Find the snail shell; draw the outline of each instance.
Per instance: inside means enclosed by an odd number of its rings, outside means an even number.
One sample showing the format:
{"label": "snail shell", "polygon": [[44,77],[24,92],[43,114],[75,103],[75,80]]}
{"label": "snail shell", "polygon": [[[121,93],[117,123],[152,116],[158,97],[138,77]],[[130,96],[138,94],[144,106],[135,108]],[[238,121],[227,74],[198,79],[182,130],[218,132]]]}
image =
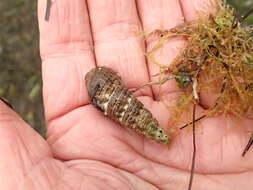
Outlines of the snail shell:
{"label": "snail shell", "polygon": [[85,77],[88,94],[91,102],[94,106],[100,110],[107,116],[123,126],[133,130],[139,134],[143,135],[148,138],[154,140],[159,143],[163,144],[167,144],[169,141],[169,137],[163,128],[159,126],[158,121],[152,116],[151,112],[147,110],[141,102],[135,98],[129,90],[122,85],[121,80],[117,73],[108,68],[104,67],[98,67],[94,68],[87,73]]}

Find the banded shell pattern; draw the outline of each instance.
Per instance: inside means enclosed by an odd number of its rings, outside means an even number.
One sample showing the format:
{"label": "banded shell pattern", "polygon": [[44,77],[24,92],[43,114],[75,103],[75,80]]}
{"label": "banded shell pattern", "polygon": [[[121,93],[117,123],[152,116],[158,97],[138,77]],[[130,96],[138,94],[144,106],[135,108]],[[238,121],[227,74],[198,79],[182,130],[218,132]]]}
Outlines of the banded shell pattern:
{"label": "banded shell pattern", "polygon": [[168,135],[163,128],[159,126],[158,122],[152,115],[150,111],[146,109],[142,103],[134,97],[130,91],[122,85],[121,80],[117,73],[108,68],[104,67],[97,67],[88,72],[85,77],[88,94],[91,102],[94,106],[100,110],[107,116],[123,126],[129,128],[133,130],[139,134],[143,135],[150,139],[154,140],[159,143],[164,144],[168,144],[169,140]]}

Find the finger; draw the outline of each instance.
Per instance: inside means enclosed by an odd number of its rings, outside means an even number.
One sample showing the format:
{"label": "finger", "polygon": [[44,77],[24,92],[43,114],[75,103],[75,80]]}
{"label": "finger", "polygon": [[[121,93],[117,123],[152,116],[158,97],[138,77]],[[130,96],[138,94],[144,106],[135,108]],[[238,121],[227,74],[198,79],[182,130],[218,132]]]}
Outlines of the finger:
{"label": "finger", "polygon": [[43,92],[45,108],[45,113],[47,120],[50,120],[64,114],[73,109],[88,103],[88,99],[85,86],[84,77],[87,71],[94,67],[95,65],[92,47],[92,39],[90,31],[89,17],[85,1],[81,0],[74,0],[70,1],[66,0],[52,2],[49,21],[45,21],[44,19],[46,7],[46,0],[39,0],[38,7],[38,11],[40,34],[40,47],[42,60]]}
{"label": "finger", "polygon": [[[181,9],[179,1],[175,0],[137,0],[138,8],[141,20],[143,25],[144,31],[145,33],[151,32],[154,30],[159,29],[163,30],[172,28],[184,22],[184,18]],[[169,42],[165,44],[161,51],[159,49],[158,53],[154,54],[155,60],[161,64],[170,65],[171,62],[176,56],[180,51],[184,44],[184,40],[181,38],[172,38]],[[162,85],[162,89],[158,86],[153,86],[153,89],[155,97],[158,98],[160,90],[165,93],[175,91],[176,87],[175,82],[168,81],[166,84]],[[159,67],[155,65],[152,61],[148,60],[148,65],[151,75],[159,73]],[[154,44],[148,37],[147,42],[147,51],[151,50]],[[158,77],[152,77],[152,80],[158,80]]]}
{"label": "finger", "polygon": [[[189,0],[181,0],[181,3],[184,16],[187,22],[188,21],[195,20],[207,13],[213,13],[215,12],[216,4],[215,5],[216,1],[215,0],[211,1],[207,0],[193,0],[195,1]],[[206,90],[201,90],[200,93],[200,101],[202,106],[206,108],[210,107],[215,105],[215,102],[219,96],[220,96],[222,87],[225,84],[218,82],[213,84],[212,85],[213,89],[217,89],[217,93],[210,92]]]}
{"label": "finger", "polygon": [[[128,88],[135,88],[149,81],[144,54],[144,44],[142,38],[137,34],[141,32],[141,27],[136,8],[135,0],[88,0],[88,4],[94,41],[94,46],[96,59],[98,66],[105,66],[115,69],[121,76],[123,81]],[[150,90],[142,93],[151,95]]]}
{"label": "finger", "polygon": [[204,13],[211,13],[215,11],[215,4],[216,0],[180,0],[181,2],[183,13],[186,21],[189,21],[197,19]]}

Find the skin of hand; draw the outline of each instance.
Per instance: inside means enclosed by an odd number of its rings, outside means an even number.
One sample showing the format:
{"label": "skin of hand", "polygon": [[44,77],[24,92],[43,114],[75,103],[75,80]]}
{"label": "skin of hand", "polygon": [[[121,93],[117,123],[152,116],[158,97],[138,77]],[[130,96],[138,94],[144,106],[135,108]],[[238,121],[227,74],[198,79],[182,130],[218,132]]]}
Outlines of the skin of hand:
{"label": "skin of hand", "polygon": [[[118,72],[126,88],[136,88],[154,78],[150,77],[158,72],[157,67],[147,61],[143,53],[152,46],[152,40],[144,40],[141,35],[136,35],[136,31],[152,31],[156,29],[167,29],[197,18],[196,9],[201,8],[206,1],[202,0],[73,0],[56,0],[52,2],[51,11],[49,22],[44,20],[46,5],[46,0],[39,0],[38,5],[43,82],[43,93],[48,137],[46,141],[30,127],[12,110],[1,101],[0,106],[0,190],[33,190],[64,189],[79,190],[84,189],[156,190],[187,189],[189,179],[193,147],[191,131],[186,129],[173,138],[169,148],[138,135],[118,125],[104,116],[89,103],[84,77],[88,71],[96,66],[107,66]],[[197,151],[196,160],[196,167],[193,185],[193,190],[234,190],[238,189],[249,190],[253,188],[253,161],[253,150],[249,151],[245,157],[240,157],[250,135],[245,131],[250,130],[253,124],[252,120],[244,119],[235,124],[233,120],[220,117],[204,119],[197,124],[196,138]],[[154,115],[165,129],[169,129],[168,120],[170,112],[159,99],[157,87],[146,87],[137,92],[137,96]],[[160,55],[160,62],[167,64],[179,53],[185,42],[183,38],[174,38],[163,49],[164,54]],[[177,94],[174,81],[169,81],[162,87],[167,93],[169,99]],[[201,102],[209,102],[208,96],[201,99]]]}

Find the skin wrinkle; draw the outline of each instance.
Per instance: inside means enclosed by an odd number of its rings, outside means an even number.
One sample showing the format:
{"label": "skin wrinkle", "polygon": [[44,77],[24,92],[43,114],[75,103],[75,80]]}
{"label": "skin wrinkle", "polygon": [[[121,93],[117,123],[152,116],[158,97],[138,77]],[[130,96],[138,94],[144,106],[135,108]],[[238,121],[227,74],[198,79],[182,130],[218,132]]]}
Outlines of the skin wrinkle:
{"label": "skin wrinkle", "polygon": [[[80,174],[82,177],[83,178],[87,177],[86,176],[82,174],[79,170],[77,170],[74,168],[72,168],[67,165],[66,170],[65,169],[64,174],[68,173],[65,171],[71,170],[69,171],[74,171],[78,173],[80,173]],[[63,176],[59,179],[64,182],[64,184],[65,184],[71,188],[69,189],[73,189],[73,188],[66,180],[66,183],[64,179],[66,178],[64,178],[65,176],[66,175],[61,175]],[[85,180],[81,180],[80,185],[80,187],[82,186],[81,183],[82,181],[86,181]],[[80,189],[81,189],[81,188],[77,188]]]}
{"label": "skin wrinkle", "polygon": [[[113,189],[115,189],[117,188],[112,185],[111,184],[105,177],[101,177],[96,175],[89,175],[89,177],[93,177],[94,179],[98,179],[102,181]],[[74,170],[82,174],[84,178],[86,175],[87,177],[87,172],[83,172],[82,170],[77,168],[73,168]],[[126,186],[130,186],[129,185],[124,182],[126,185]],[[96,171],[100,171],[98,170],[93,170]]]}
{"label": "skin wrinkle", "polygon": [[[63,181],[66,183],[63,183],[70,187],[70,189],[74,189],[73,188],[69,183],[65,182],[65,180],[63,180],[65,176],[64,174],[67,173],[67,170],[76,171],[74,172],[80,173],[83,178],[91,177],[95,179],[98,179],[93,177],[94,176],[88,175],[84,175],[83,172],[82,172],[79,170],[75,168],[71,167],[67,167],[64,169],[64,173],[62,174],[61,172],[61,175],[59,179],[58,181],[57,179],[58,182]],[[53,187],[56,187],[60,184],[58,183],[57,183],[51,187],[53,188],[51,189],[56,189]],[[109,185],[108,182],[107,184]],[[95,180],[97,181],[99,180]]]}
{"label": "skin wrinkle", "polygon": [[[65,169],[63,169],[63,172],[60,172],[60,176],[58,176],[58,178],[54,184],[52,185],[51,183],[51,188],[54,189],[58,188],[56,187],[60,185],[61,185],[60,182],[64,182],[65,185],[70,187],[70,189],[72,189],[71,185],[63,180],[65,176],[65,174],[66,174],[68,170],[72,170],[71,168],[65,167]],[[36,165],[36,168],[33,168],[33,170],[29,173],[33,173],[31,172],[35,170],[34,169],[37,169],[37,167],[41,166],[40,165]],[[44,175],[49,179],[46,181],[50,181],[50,179],[48,177],[50,176]],[[53,158],[49,159],[53,161],[54,159]],[[57,161],[59,160],[54,160],[56,161]],[[60,164],[62,164],[61,162]],[[27,174],[26,176],[28,176]]]}
{"label": "skin wrinkle", "polygon": [[94,66],[97,67],[97,62],[95,54],[95,43],[93,35],[93,29],[92,27],[90,14],[88,5],[87,0],[85,0],[86,8],[87,13],[89,22],[88,22],[90,30],[90,36],[92,45],[90,49],[93,53],[95,55],[93,56],[94,62]]}
{"label": "skin wrinkle", "polygon": [[[88,40],[76,40],[78,39],[74,40],[66,39],[64,40],[59,41],[61,42],[52,42],[46,45],[51,45],[55,46],[60,45],[67,45],[72,46],[70,45],[80,44],[78,43],[86,45],[85,47],[89,47],[86,49],[89,50],[93,49],[90,47],[93,47],[93,44],[89,42],[91,41],[87,39]],[[84,49],[86,50],[85,48]]]}
{"label": "skin wrinkle", "polygon": [[[180,149],[176,150],[180,152],[180,155],[178,155],[182,158],[179,160],[183,160],[182,161],[190,163],[189,159],[186,158],[184,154],[184,151],[183,150],[185,149],[181,148]],[[178,138],[180,139],[176,141],[178,142],[175,142],[180,146],[178,147],[183,147],[183,141],[182,143],[183,138]],[[182,135],[184,134],[180,134],[178,135]],[[177,169],[179,169],[178,167]]]}
{"label": "skin wrinkle", "polygon": [[[142,30],[143,30],[143,24],[140,16],[140,12],[138,8],[138,4],[137,0],[133,1],[135,2],[136,11],[138,20],[139,20],[139,23]],[[144,39],[144,41],[145,41],[145,40]]]}
{"label": "skin wrinkle", "polygon": [[[45,176],[45,179],[43,180],[48,181],[50,187],[52,188],[54,185],[53,183],[52,185],[52,180],[50,180],[50,178],[48,174],[47,175],[47,171],[44,171],[44,169],[42,166],[42,175],[44,173],[46,174],[42,176]],[[56,182],[54,181],[55,184],[58,180],[56,180]]]}
{"label": "skin wrinkle", "polygon": [[37,169],[40,167],[41,167],[42,164],[44,164],[44,162],[48,162],[48,160],[52,160],[52,157],[50,156],[45,156],[41,158],[36,162],[32,164],[34,165],[30,168],[29,167],[29,171],[28,172],[24,172],[23,177],[25,178],[27,177]]}
{"label": "skin wrinkle", "polygon": [[[50,156],[51,155],[47,155],[47,154],[43,157],[35,161],[36,160],[30,159],[29,160],[29,161],[32,166],[28,167],[27,166],[26,162],[28,161],[25,162],[26,159],[24,159],[24,154],[25,156],[25,158],[33,158],[35,157],[31,155],[30,152],[27,147],[26,143],[25,143],[22,135],[20,135],[20,134],[15,127],[14,127],[17,132],[16,135],[20,138],[16,138],[20,140],[18,141],[21,142],[21,146],[20,145],[18,149],[19,150],[18,155],[19,159],[22,163],[23,176],[25,177],[32,169],[42,161],[43,161],[44,157]],[[22,152],[25,151],[23,152],[25,153],[21,153],[19,149],[20,147],[22,147]],[[14,123],[16,123],[15,121]]]}
{"label": "skin wrinkle", "polygon": [[[157,161],[152,160],[151,158],[147,158],[144,152],[143,153],[139,151],[138,151],[132,146],[130,145],[132,144],[128,144],[128,148],[130,148],[130,150],[131,150],[139,156],[144,160],[147,161],[151,161],[155,163]],[[126,170],[126,167],[123,167],[121,166],[126,164],[125,163],[117,165],[121,167],[118,167],[127,171],[134,172],[134,173],[137,171],[130,170]],[[117,137],[115,138],[117,139],[123,143],[125,142],[121,139]],[[163,164],[165,163],[161,163],[157,162],[159,164]],[[132,160],[131,160],[127,162],[132,162]],[[142,137],[143,139],[145,138],[143,137]],[[139,168],[138,170],[140,170]]]}
{"label": "skin wrinkle", "polygon": [[[57,16],[55,18],[57,19],[57,23],[61,23],[59,17],[60,19],[59,14],[59,12],[58,3],[55,3],[56,8],[56,12]],[[60,24],[57,25],[57,31],[59,32],[57,32],[59,35],[60,28]],[[52,9],[51,7],[51,11],[52,13]]]}
{"label": "skin wrinkle", "polygon": [[[14,115],[6,113],[0,113],[0,122],[8,122],[6,123],[10,122],[10,123],[14,121],[12,120],[16,120],[16,117]],[[1,124],[0,126],[1,128]]]}
{"label": "skin wrinkle", "polygon": [[[46,59],[47,60],[54,58],[72,57],[74,53],[75,54],[78,53],[78,55],[85,54],[83,55],[87,55],[87,53],[93,53],[94,46],[90,42],[89,40],[84,40],[80,41],[76,40],[78,41],[68,41],[56,43],[51,43],[55,45],[48,44],[48,46],[55,47],[52,49],[56,49],[54,53],[54,51],[51,51],[51,53],[45,52],[47,53],[43,53],[42,51],[41,55],[42,63],[44,63]],[[61,49],[65,49],[64,51]]]}
{"label": "skin wrinkle", "polygon": [[[70,15],[69,10],[72,9],[73,9],[73,7],[77,7],[75,6],[72,7],[72,5],[73,4],[69,4],[69,7],[63,7],[59,6],[58,8],[58,3],[56,3],[57,9],[57,16],[58,20],[59,18],[63,20],[62,22],[59,22],[59,19],[57,23],[60,23],[56,26],[58,26],[58,34],[63,34],[59,31],[63,31],[61,30],[64,29],[64,28],[68,30],[69,36],[69,41],[72,41],[73,37],[73,31],[72,33],[73,29],[72,29],[74,25],[75,24],[71,24],[68,22],[72,16]],[[68,27],[64,27],[65,24],[69,26]],[[59,9],[61,12],[61,14],[59,14]],[[66,39],[68,38],[64,38],[62,39]],[[76,10],[72,11],[75,12],[75,11]]]}
{"label": "skin wrinkle", "polygon": [[[144,143],[145,141],[144,140],[146,139],[143,138],[143,144],[143,148],[141,152],[143,152],[142,155],[147,155],[148,153],[148,144],[146,143]],[[164,152],[168,151],[168,148],[167,150],[168,147],[164,147],[166,148],[160,151],[162,151],[164,151],[160,153],[162,154]],[[155,162],[155,160],[152,160],[151,158],[151,160]],[[166,146],[168,145],[163,145]],[[163,164],[165,163],[160,163]]]}
{"label": "skin wrinkle", "polygon": [[[111,36],[111,38],[99,39],[95,39],[93,43],[98,45],[102,43],[115,42],[119,41],[123,40],[122,41],[132,37],[134,38],[139,36],[138,35],[136,32],[138,32],[138,30],[134,31],[133,29],[132,33],[132,35],[130,31],[129,31],[125,33],[119,33],[121,34]],[[113,28],[118,25],[122,27],[119,28],[139,28],[139,24],[135,23],[133,23],[126,21],[116,21],[118,22],[111,23],[105,26],[104,29],[110,30],[108,29]],[[104,33],[101,31],[93,31],[93,35],[98,35],[100,33]]]}
{"label": "skin wrinkle", "polygon": [[[84,83],[85,85],[85,78],[83,77],[84,78],[80,77],[77,77],[77,84],[79,84],[77,95],[77,96],[79,100],[82,99],[82,91],[84,91],[86,87],[85,87]],[[81,76],[82,76],[82,69],[81,65],[77,64],[76,65],[78,66],[74,67],[75,73],[79,73],[76,75]],[[79,104],[78,102],[78,107],[83,106],[81,101]],[[80,104],[81,102],[81,106]]]}
{"label": "skin wrinkle", "polygon": [[[90,173],[89,176],[100,179],[102,181],[108,184],[110,184],[110,186],[112,186],[108,180],[106,177],[108,177],[112,178],[111,177],[114,179],[117,177],[115,176],[110,174],[112,173],[104,171],[102,172],[102,177],[94,174],[93,175],[91,174]],[[93,169],[89,168],[87,172],[85,172],[84,173],[81,169],[80,172],[86,174],[86,176],[88,172],[89,173],[89,170],[93,171],[91,172],[95,171],[95,173],[101,173],[101,171],[97,169]],[[127,186],[128,186],[128,183],[127,182],[122,180],[118,178],[117,178],[118,182],[119,180],[121,184],[122,183]],[[103,176],[107,176],[105,177]]]}
{"label": "skin wrinkle", "polygon": [[[157,187],[157,185],[153,183],[152,182],[152,181],[147,180],[144,178],[142,178],[137,175],[135,177],[139,178],[141,180],[146,182],[151,185],[155,187]],[[120,169],[118,170],[121,172],[128,172],[126,170]],[[135,172],[132,173],[132,172],[128,174],[136,174],[140,171],[142,170],[140,170]]]}
{"label": "skin wrinkle", "polygon": [[[135,188],[134,189],[134,184],[132,184],[128,178],[125,177],[127,176],[121,175],[123,174],[119,172],[119,169],[115,168],[116,169],[116,173],[122,178],[126,181],[128,182],[128,186],[130,186],[130,188],[134,190]],[[142,180],[141,178],[140,180]]]}
{"label": "skin wrinkle", "polygon": [[[42,159],[33,166],[27,173],[23,175],[23,179],[24,177],[23,181],[27,182],[24,179],[29,179],[29,177],[34,175],[35,172],[36,174],[39,170],[39,172],[42,171],[43,167],[44,162],[45,163],[48,163],[49,159],[51,162],[52,158],[53,157],[49,158],[48,156],[48,159]],[[44,175],[45,178],[49,179],[48,176],[49,175]],[[37,183],[36,181],[32,181],[32,183],[36,184]],[[47,180],[43,179],[44,181],[48,181],[48,182],[51,180]],[[24,186],[27,183],[23,183]],[[52,185],[51,183],[50,186]],[[42,172],[41,174],[43,174]]]}
{"label": "skin wrinkle", "polygon": [[208,175],[203,175],[205,178],[215,183],[220,184],[220,181],[214,178],[212,177],[214,176]]}
{"label": "skin wrinkle", "polygon": [[[127,164],[125,163],[117,163],[117,165],[111,163],[106,161],[103,161],[106,163],[113,166],[113,167],[117,167],[118,168],[126,171],[135,172],[134,170],[129,170],[127,169],[125,164]],[[128,144],[127,149],[131,149],[126,151],[129,151],[127,152],[131,151],[132,154],[135,154],[141,157],[142,158],[144,159],[142,160],[146,160],[146,158],[144,156],[137,152],[137,150],[135,150],[131,145],[130,147]],[[123,143],[124,145],[124,141],[121,141],[123,140],[116,138]],[[133,160],[129,160],[127,163],[128,163],[132,161]]]}
{"label": "skin wrinkle", "polygon": [[[47,127],[48,125],[47,129],[50,129],[52,127],[51,123],[55,121],[56,120],[57,120],[66,115],[71,113],[71,112],[75,111],[80,108],[90,105],[88,102],[86,104],[80,105],[81,104],[77,105],[75,106],[77,107],[74,107],[68,110],[65,111],[67,112],[61,113],[60,114],[55,116],[48,119],[46,119]],[[70,130],[71,130],[71,128],[67,129]],[[63,134],[65,134],[64,132]],[[62,137],[64,137],[63,135]]]}
{"label": "skin wrinkle", "polygon": [[[105,20],[106,20],[105,24],[103,23],[99,23],[103,25],[99,27],[97,26],[96,25],[96,29],[100,31],[109,26],[116,23],[125,23],[127,24],[132,23],[136,23],[136,25],[139,25],[139,23],[138,19],[132,15],[137,13],[137,9],[131,4],[134,4],[134,1],[131,1],[131,0],[125,3],[133,8],[132,10],[127,10],[133,14],[127,14],[122,17],[122,12],[127,13],[125,7],[118,5],[123,2],[125,1],[119,0],[113,0],[109,2],[117,3],[118,7],[114,5],[114,8],[111,4],[110,7],[114,12],[113,16],[110,12],[110,19],[106,18]],[[92,7],[96,6],[93,1],[88,1],[89,9],[94,11],[96,10]],[[101,9],[101,5],[98,5],[99,9]],[[99,3],[101,2],[97,1],[98,4],[101,4]],[[103,7],[103,9],[107,8],[108,7]],[[109,6],[109,4],[105,3],[108,4],[105,6]],[[109,1],[105,1],[103,2],[107,2]],[[129,7],[127,8],[129,9]]]}
{"label": "skin wrinkle", "polygon": [[[225,183],[220,180],[220,179],[221,178],[216,176],[221,176],[224,174],[218,175],[220,174],[216,175],[204,175],[204,177],[210,179],[208,180],[213,181],[221,185],[224,185],[222,186],[227,188],[229,183],[227,180]],[[237,176],[239,174],[240,175],[244,173],[251,173],[247,171],[248,172],[233,173],[232,175],[236,174]],[[226,173],[225,175],[227,175]]]}
{"label": "skin wrinkle", "polygon": [[[62,137],[63,139],[65,135],[71,130],[75,127],[79,127],[78,126],[76,123],[75,125],[72,126],[74,127],[68,127],[67,130],[62,131],[62,133],[58,134],[56,134],[60,137],[58,138],[54,138],[54,142],[49,144],[52,146],[57,143],[57,141],[61,140]],[[49,126],[47,127],[48,129],[56,127],[57,126],[54,126],[55,121],[57,124],[58,120],[61,120],[62,118],[62,116],[57,116],[59,117],[53,118],[52,119],[48,121],[47,125]],[[78,111],[78,109],[80,109],[86,106],[92,107],[91,105],[87,103],[88,104],[79,106],[76,108],[62,115],[68,115],[73,113],[74,112]],[[50,139],[50,135],[49,133],[48,139]]]}
{"label": "skin wrinkle", "polygon": [[77,108],[82,107],[86,105],[90,105],[88,103],[84,105],[78,105],[75,107],[73,107],[73,109],[66,110],[66,112],[61,113],[57,115],[55,115],[55,116],[48,119],[47,117],[46,119],[46,123],[48,127],[47,126],[48,131],[51,127],[50,128],[50,123],[54,121],[54,120],[58,120],[57,119],[62,117],[76,109],[79,109]]}
{"label": "skin wrinkle", "polygon": [[[159,176],[159,172],[156,171],[154,165],[153,167],[154,163],[149,160],[147,160],[149,167],[146,168],[149,169],[152,171],[153,171],[154,175],[157,176],[158,180],[160,177],[162,179],[160,175]],[[159,187],[164,184],[160,181],[159,180],[158,187]],[[168,178],[167,176],[166,179]]]}
{"label": "skin wrinkle", "polygon": [[[123,49],[123,53],[124,54],[120,55],[120,60],[125,60],[124,58],[126,58],[126,65],[127,63],[131,63],[131,59],[128,58],[130,57],[126,55],[128,55],[127,52],[126,48],[121,48]],[[133,71],[134,74],[134,68],[132,66],[131,70]],[[136,86],[133,86],[132,88],[136,88]],[[128,86],[128,88],[131,88],[131,87],[132,86]],[[138,97],[137,95],[136,97]]]}
{"label": "skin wrinkle", "polygon": [[[55,187],[59,186],[61,181],[65,184],[71,188],[69,189],[72,189],[71,185],[68,183],[64,181],[64,177],[67,176],[67,174],[66,176],[67,171],[71,170],[71,169],[58,160],[52,159],[55,161],[59,162],[60,164],[65,166],[63,169],[63,173],[61,170],[60,175],[60,177],[59,175],[57,182],[52,186]],[[56,189],[54,188],[53,188],[51,189]]]}
{"label": "skin wrinkle", "polygon": [[[115,166],[118,168],[125,171],[130,173],[137,174],[142,170],[144,169],[142,168],[137,168],[133,170],[128,170],[124,169],[128,167],[127,166],[131,163],[132,164],[136,162],[139,162],[137,161],[141,159],[136,159],[134,160],[130,160],[127,162],[118,166]],[[141,176],[135,175],[139,177]],[[124,164],[124,168],[123,166]],[[143,160],[142,161],[143,163]]]}
{"label": "skin wrinkle", "polygon": [[[223,138],[221,144],[220,152],[221,160],[221,162],[222,160],[221,165],[224,159],[223,150],[225,150],[224,146],[225,148],[224,144],[226,140],[226,138]],[[225,135],[227,135],[226,132]]]}
{"label": "skin wrinkle", "polygon": [[[151,179],[146,179],[148,182],[156,186],[157,188],[161,189],[165,188],[163,189],[168,189],[166,188],[171,186],[170,185],[168,186],[165,185],[169,184],[173,184],[173,179],[175,184],[175,180],[178,181],[178,180],[173,178],[173,175],[166,175],[166,177],[160,178],[159,177],[161,176],[156,176],[155,178]],[[149,169],[150,168],[146,168],[144,172],[147,171],[145,172],[150,172]],[[140,173],[139,175],[141,175]]]}
{"label": "skin wrinkle", "polygon": [[[153,186],[157,188],[159,188],[158,185],[150,180],[144,178],[140,178],[143,180],[147,182]],[[135,176],[140,177],[138,175]],[[134,174],[135,174],[135,173],[134,172]]]}
{"label": "skin wrinkle", "polygon": [[[128,178],[121,173],[119,169],[116,168],[116,171],[118,175],[119,175],[127,181],[128,181],[128,184],[130,184],[131,189],[134,189],[132,190],[136,189],[133,187],[136,186],[132,183],[131,182]],[[140,178],[141,179],[137,178],[140,180],[143,180],[144,182],[144,180]],[[137,176],[136,175],[136,177],[137,177]]]}
{"label": "skin wrinkle", "polygon": [[[156,170],[154,166],[155,164],[155,163],[148,161],[147,162],[151,163],[147,165],[149,166],[147,167],[144,169],[143,168],[144,172],[146,170],[150,172],[149,170],[153,171],[155,177],[156,175],[157,179],[160,179],[158,184],[156,185],[160,188],[164,185],[165,185],[171,181],[167,179],[171,178],[171,175],[167,176],[169,175],[166,175],[165,179],[164,176],[159,175],[159,170],[157,173],[157,168]],[[161,167],[164,167],[161,165],[160,163]],[[147,180],[150,181],[151,183],[151,180]]]}
{"label": "skin wrinkle", "polygon": [[[108,21],[105,26],[101,27],[96,31],[93,26],[92,29],[92,33],[94,37],[94,45],[99,44],[107,42],[113,42],[115,41],[128,39],[130,37],[131,31],[127,30],[121,30],[121,32],[119,33],[115,31],[119,31],[117,30],[125,28],[130,29],[135,28],[139,29],[140,27],[140,22],[137,20],[133,20],[135,21],[128,20],[129,18],[124,19],[120,17],[119,18],[115,17],[117,18],[113,18],[117,21]],[[96,36],[101,33],[105,33],[105,31],[110,31],[110,28],[113,33],[118,33],[119,36],[118,36],[114,34],[108,41],[108,37],[100,39],[96,39]],[[93,9],[91,7],[91,5],[89,6],[90,3],[88,3],[88,5],[89,9]],[[122,1],[118,1],[117,3],[121,2]],[[115,10],[119,10],[117,9],[115,8]],[[116,3],[115,1],[112,2]],[[92,23],[92,21],[90,22]],[[92,24],[90,25],[92,26]],[[123,37],[122,35],[123,33]],[[127,27],[124,27],[125,26]],[[134,38],[134,35],[133,36]],[[122,37],[119,37],[120,36]]]}
{"label": "skin wrinkle", "polygon": [[[73,189],[73,187],[68,183],[64,181],[62,181],[64,185],[68,187],[69,189]],[[57,184],[57,186],[54,188],[53,186],[53,189],[58,188],[56,187],[59,185],[60,185],[62,184]],[[59,189],[62,190],[61,186]],[[82,188],[78,188],[76,189],[80,189]],[[85,177],[84,175],[83,177]],[[81,185],[80,184],[80,186],[81,186]]]}
{"label": "skin wrinkle", "polygon": [[[80,179],[79,188],[77,188],[78,190],[81,189],[81,190],[86,188],[82,188],[83,184],[85,180],[83,180],[85,177],[86,176],[82,175],[82,179],[81,181]],[[71,189],[73,189],[72,187]],[[78,172],[78,171],[77,170],[77,172]],[[66,183],[67,183],[67,182],[66,181]],[[70,186],[70,185],[69,184],[69,186]]]}
{"label": "skin wrinkle", "polygon": [[[90,164],[102,164],[104,168],[105,167],[114,167],[115,170],[117,174],[124,178],[126,180],[130,182],[132,187],[133,187],[133,182],[132,184],[128,178],[127,178],[125,174],[130,175],[130,176],[134,173],[130,172],[130,173],[125,170],[122,169],[118,167],[115,167],[105,162],[100,160],[80,160],[82,162],[84,161],[83,165],[84,164],[89,164],[89,161],[92,163]],[[70,164],[71,163],[70,167],[74,167],[72,168],[78,167],[78,164],[80,163],[76,163],[75,164],[75,160],[70,160],[72,161],[67,162]],[[137,176],[132,176],[134,177],[141,181],[144,181],[148,183],[148,184],[152,184],[151,183],[142,178],[140,178]],[[153,183],[152,185],[155,187],[155,186]],[[84,162],[87,161],[88,161],[88,163]],[[80,161],[78,160],[76,160],[76,161]],[[74,163],[72,163],[73,161]]]}
{"label": "skin wrinkle", "polygon": [[[136,153],[140,155],[141,155],[144,160],[141,161],[142,165],[145,160],[146,162],[144,163],[147,163],[148,162],[152,163],[150,164],[148,164],[149,167],[144,167],[147,166],[146,164],[144,164],[142,168],[140,168],[137,170],[129,170],[127,169],[125,163],[116,165],[114,165],[108,162],[103,161],[103,162],[112,166],[128,172],[136,174],[136,176],[137,176],[153,185],[157,187],[157,185],[150,180],[146,179],[145,176],[139,175],[138,174],[139,172],[140,174],[142,170],[147,170],[145,169],[151,168],[153,171],[154,169],[152,166],[153,160],[149,160],[139,153]],[[133,151],[137,152],[132,146],[131,146]],[[183,171],[185,170],[177,169]],[[159,165],[163,166],[162,164]],[[131,162],[133,161],[128,161]],[[124,166],[126,167],[122,167],[123,166]],[[152,162],[149,162],[151,161],[152,161]]]}
{"label": "skin wrinkle", "polygon": [[29,161],[30,163],[31,161],[30,165],[31,163],[32,167],[28,167],[28,169],[25,162],[24,156],[21,155],[25,154],[25,157],[29,158],[32,155],[30,155],[26,145],[23,140],[23,139],[19,134],[18,132],[17,134],[22,144],[21,143],[21,148],[22,146],[25,153],[21,153],[21,151],[18,152],[18,155],[19,159],[22,163],[21,166],[22,164],[23,175],[26,176],[27,174],[28,173],[29,173],[32,168],[38,164],[39,164],[40,160],[37,161],[39,162],[33,162],[31,158]]}
{"label": "skin wrinkle", "polygon": [[182,3],[182,0],[177,0],[178,4],[179,4],[180,8],[184,21],[185,24],[186,21],[185,12],[184,11]]}
{"label": "skin wrinkle", "polygon": [[[175,9],[180,8],[179,3],[179,1],[174,1],[173,3],[174,9],[170,9],[171,3],[170,1],[163,0],[157,1],[151,0],[147,0],[147,4],[148,5],[144,5],[144,1],[146,2],[145,0],[137,0],[138,8],[143,11],[141,18],[142,24],[143,22],[143,27],[147,32],[151,32],[152,30],[159,29],[167,29],[173,27],[179,23],[183,23],[184,19],[184,17],[182,16],[180,11],[175,13],[175,17],[173,20],[164,15],[166,14],[165,13],[169,14],[171,13],[166,10],[167,7],[171,11],[175,11]],[[144,17],[147,16],[151,16],[150,15],[157,18],[153,20],[146,20],[148,19]],[[158,13],[157,6],[158,5],[160,6],[159,11]],[[154,20],[158,20],[158,22],[154,22]],[[149,15],[146,15],[148,11]]]}
{"label": "skin wrinkle", "polygon": [[[65,182],[64,178],[66,173],[67,173],[68,170],[73,170],[81,174],[84,179],[85,177],[80,171],[73,169],[75,168],[65,167],[68,169],[65,169],[63,173],[59,178],[57,182],[53,187],[53,189],[57,188],[57,186],[62,185],[60,183],[61,181],[67,186],[71,189],[73,189],[73,188],[67,181]],[[81,187],[81,182],[80,185]]]}

